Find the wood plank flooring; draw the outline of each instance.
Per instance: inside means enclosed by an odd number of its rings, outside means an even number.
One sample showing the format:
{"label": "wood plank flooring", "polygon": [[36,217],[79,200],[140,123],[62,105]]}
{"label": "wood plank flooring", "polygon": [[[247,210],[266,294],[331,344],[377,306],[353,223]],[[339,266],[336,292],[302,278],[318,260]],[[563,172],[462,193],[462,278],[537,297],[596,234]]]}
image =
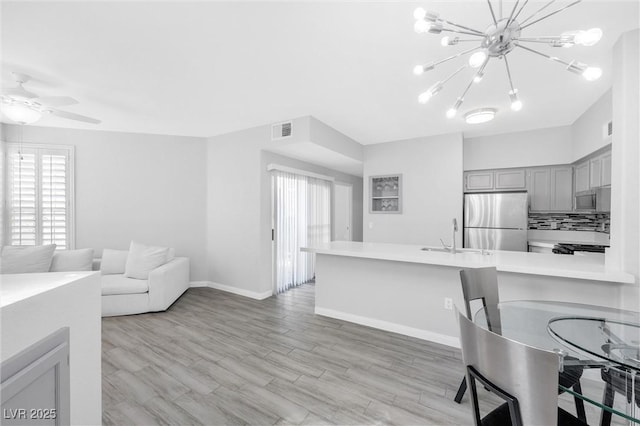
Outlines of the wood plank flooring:
{"label": "wood plank flooring", "polygon": [[[207,288],[190,288],[167,312],[118,317],[104,318],[102,323],[103,359],[103,423],[107,425],[224,425],[318,425],[329,424],[362,425],[383,424],[406,425],[426,425],[473,424],[468,394],[460,405],[452,401],[463,372],[459,351],[448,347],[320,316],[314,315],[314,285],[306,284],[281,295],[258,301]],[[493,395],[481,391],[483,411],[499,405],[499,400]]]}

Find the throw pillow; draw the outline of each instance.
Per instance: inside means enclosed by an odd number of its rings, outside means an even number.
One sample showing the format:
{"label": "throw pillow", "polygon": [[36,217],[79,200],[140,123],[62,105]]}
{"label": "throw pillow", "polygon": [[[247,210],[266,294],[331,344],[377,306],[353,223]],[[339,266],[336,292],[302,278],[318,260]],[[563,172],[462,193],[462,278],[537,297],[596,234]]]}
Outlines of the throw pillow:
{"label": "throw pillow", "polygon": [[87,271],[92,271],[93,255],[93,249],[89,248],[84,249],[68,250],[60,251],[54,254],[49,272]]}
{"label": "throw pillow", "polygon": [[2,249],[2,253],[0,257],[0,273],[4,274],[48,272],[50,268],[53,256],[56,246],[55,244],[40,246],[6,246]]}
{"label": "throw pillow", "polygon": [[125,277],[137,279],[147,279],[150,272],[154,269],[166,263],[169,252],[169,248],[161,247],[148,246],[132,241],[130,247],[125,270]]}
{"label": "throw pillow", "polygon": [[122,274],[125,272],[127,259],[129,251],[125,250],[121,250],[105,249],[104,248],[100,265],[100,270],[102,275],[117,274]]}

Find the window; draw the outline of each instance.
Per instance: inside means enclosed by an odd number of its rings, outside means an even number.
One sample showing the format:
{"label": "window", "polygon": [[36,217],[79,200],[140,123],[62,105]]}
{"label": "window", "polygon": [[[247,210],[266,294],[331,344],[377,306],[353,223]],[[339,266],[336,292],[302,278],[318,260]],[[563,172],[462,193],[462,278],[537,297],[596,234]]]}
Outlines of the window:
{"label": "window", "polygon": [[6,144],[6,163],[5,168],[6,174],[4,178],[6,183],[3,240],[3,245],[28,245],[56,244],[58,249],[69,249],[74,247],[73,196],[73,147],[26,144]]}

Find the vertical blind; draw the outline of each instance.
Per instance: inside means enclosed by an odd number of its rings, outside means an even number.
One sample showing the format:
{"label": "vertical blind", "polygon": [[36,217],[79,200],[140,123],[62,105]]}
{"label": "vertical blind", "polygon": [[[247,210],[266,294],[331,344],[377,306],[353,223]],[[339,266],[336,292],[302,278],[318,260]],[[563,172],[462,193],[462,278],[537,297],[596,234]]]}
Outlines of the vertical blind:
{"label": "vertical blind", "polygon": [[35,147],[25,144],[23,146],[11,144],[7,150],[6,201],[6,211],[5,244],[28,246],[46,244],[56,244],[58,249],[71,249],[71,173],[70,148],[58,148],[54,149]]}
{"label": "vertical blind", "polygon": [[331,191],[331,182],[281,171],[276,171],[274,175],[275,215],[276,271],[276,285],[275,292],[280,293],[290,288],[312,280],[315,274],[315,256],[311,253],[301,252],[300,248],[324,242],[329,242],[331,237],[330,203]]}

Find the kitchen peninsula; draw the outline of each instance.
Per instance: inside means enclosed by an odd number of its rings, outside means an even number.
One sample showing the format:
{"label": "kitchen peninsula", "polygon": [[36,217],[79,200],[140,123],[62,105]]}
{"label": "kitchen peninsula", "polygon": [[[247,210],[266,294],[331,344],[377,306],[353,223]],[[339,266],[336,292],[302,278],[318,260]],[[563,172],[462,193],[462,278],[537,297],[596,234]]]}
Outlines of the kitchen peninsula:
{"label": "kitchen peninsula", "polygon": [[622,308],[633,308],[637,301],[638,290],[633,275],[607,267],[603,260],[588,257],[504,251],[481,252],[477,251],[460,251],[454,254],[435,250],[422,250],[424,246],[412,245],[334,241],[330,243],[301,249],[316,254],[316,298],[315,313],[444,344],[459,347],[457,324],[452,310],[445,308],[447,298],[460,307],[464,306],[458,271],[463,268],[495,266],[498,271],[500,300],[550,300],[592,304]]}

